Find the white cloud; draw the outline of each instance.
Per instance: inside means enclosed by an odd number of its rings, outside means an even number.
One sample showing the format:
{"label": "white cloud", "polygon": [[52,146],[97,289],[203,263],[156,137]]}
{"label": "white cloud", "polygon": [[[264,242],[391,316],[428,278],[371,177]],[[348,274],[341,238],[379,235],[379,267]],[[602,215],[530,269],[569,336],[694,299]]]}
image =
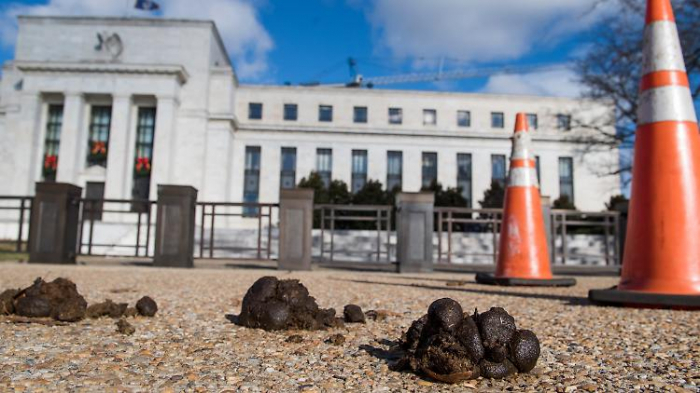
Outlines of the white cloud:
{"label": "white cloud", "polygon": [[482,91],[486,93],[503,94],[513,94],[547,96],[574,97],[579,97],[584,90],[583,86],[577,82],[575,72],[569,69],[562,69],[522,74],[504,74],[491,76]]}
{"label": "white cloud", "polygon": [[[273,40],[260,21],[256,6],[260,3],[253,0],[209,0],[203,1],[181,0],[164,0],[159,2],[162,10],[162,16],[168,18],[203,19],[214,20],[241,79],[262,79],[268,69],[268,55],[274,46]],[[2,44],[7,47],[12,47],[15,43],[17,31],[16,15],[73,15],[96,16],[125,16],[128,11],[128,16],[153,16],[153,14],[133,9],[133,0],[49,0],[49,4],[39,5],[27,5],[16,3],[8,4],[0,9],[0,31]]]}
{"label": "white cloud", "polygon": [[429,58],[448,57],[457,58],[465,62],[484,62],[516,59],[540,45],[553,45],[573,33],[589,28],[605,14],[615,7],[614,2],[591,0],[498,0],[494,1],[474,0],[377,0],[369,5],[367,13],[369,21],[375,29],[380,51],[385,50],[399,58]]}

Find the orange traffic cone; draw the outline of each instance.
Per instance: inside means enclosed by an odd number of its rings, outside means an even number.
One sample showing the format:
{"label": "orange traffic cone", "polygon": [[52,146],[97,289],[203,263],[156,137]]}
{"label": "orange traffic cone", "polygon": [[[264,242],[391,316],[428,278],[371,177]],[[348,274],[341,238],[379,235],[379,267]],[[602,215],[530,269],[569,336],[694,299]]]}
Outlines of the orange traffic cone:
{"label": "orange traffic cone", "polygon": [[700,141],[696,117],[670,0],[648,0],[644,42],[643,77],[641,82],[629,218],[621,279],[618,286],[608,290],[590,290],[589,299],[594,302],[608,304],[660,307],[700,308]]}
{"label": "orange traffic cone", "polygon": [[476,281],[483,284],[533,286],[575,286],[576,280],[568,278],[556,279],[552,277],[537,179],[534,156],[530,150],[530,135],[525,114],[518,113],[516,120],[508,182],[506,190],[498,259],[495,275],[480,273],[476,275]]}

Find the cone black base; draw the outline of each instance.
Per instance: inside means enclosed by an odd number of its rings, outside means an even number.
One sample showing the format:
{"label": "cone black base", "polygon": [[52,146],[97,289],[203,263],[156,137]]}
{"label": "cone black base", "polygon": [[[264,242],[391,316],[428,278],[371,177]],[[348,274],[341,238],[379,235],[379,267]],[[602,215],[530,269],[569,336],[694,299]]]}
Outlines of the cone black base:
{"label": "cone black base", "polygon": [[700,309],[700,295],[684,295],[662,294],[620,290],[616,286],[609,289],[590,290],[588,298],[592,303],[602,305],[638,307],[661,308]]}
{"label": "cone black base", "polygon": [[576,280],[572,278],[535,279],[509,278],[495,277],[495,275],[488,273],[477,273],[475,278],[477,283],[489,285],[508,286],[520,286],[543,287],[568,287],[576,285]]}

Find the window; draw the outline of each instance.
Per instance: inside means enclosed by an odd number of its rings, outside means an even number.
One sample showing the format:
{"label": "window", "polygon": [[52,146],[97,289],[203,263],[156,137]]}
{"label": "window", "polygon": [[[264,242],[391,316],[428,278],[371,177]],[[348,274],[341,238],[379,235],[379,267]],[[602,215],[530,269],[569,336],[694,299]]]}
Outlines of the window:
{"label": "window", "polygon": [[568,131],[572,130],[571,129],[571,115],[559,114],[557,116],[557,125],[559,130]]}
{"label": "window", "polygon": [[501,187],[505,187],[506,179],[506,155],[491,155],[492,177],[492,182],[497,182]]}
{"label": "window", "polygon": [[88,150],[87,165],[92,166],[96,165],[106,167],[108,150],[110,125],[111,123],[111,106],[92,106],[91,113],[89,131]]}
{"label": "window", "polygon": [[367,179],[367,150],[352,150],[352,193],[355,193],[361,190],[365,186]]}
{"label": "window", "polygon": [[461,194],[467,201],[466,207],[471,208],[472,206],[472,165],[471,154],[465,154],[461,153],[457,155],[457,186],[461,188]]}
{"label": "window", "polygon": [[528,122],[528,126],[530,130],[534,130],[538,129],[538,118],[537,114],[527,114],[526,117]]}
{"label": "window", "polygon": [[492,112],[491,115],[491,127],[494,128],[504,128],[504,116],[503,112]]}
{"label": "window", "polygon": [[249,111],[248,118],[252,120],[258,120],[262,119],[263,108],[263,104],[261,103],[249,103]]}
{"label": "window", "polygon": [[284,120],[289,121],[296,121],[298,116],[298,108],[297,104],[284,104]]}
{"label": "window", "polygon": [[470,127],[471,125],[471,120],[470,111],[466,111],[460,110],[462,111],[457,111],[457,123],[458,127]]}
{"label": "window", "polygon": [[354,123],[367,123],[368,119],[368,112],[367,107],[354,107],[353,119]]}
{"label": "window", "polygon": [[329,188],[331,182],[332,174],[332,149],[323,149],[319,148],[321,149],[317,149],[316,170],[319,175],[324,183],[325,188]]}
{"label": "window", "polygon": [[49,105],[47,115],[46,132],[44,148],[45,152],[43,166],[43,173],[44,181],[51,182],[55,182],[58,162],[58,158],[60,143],[60,136],[62,125],[63,109],[63,105]]}
{"label": "window", "polygon": [[435,125],[437,120],[437,115],[436,110],[432,109],[424,109],[423,112],[423,124],[426,125]]}
{"label": "window", "polygon": [[281,152],[281,167],[280,184],[280,188],[285,189],[290,189],[295,188],[296,182],[296,148],[288,147],[282,147]]}
{"label": "window", "polygon": [[333,119],[333,107],[328,105],[320,105],[319,108],[319,121],[324,122],[331,122]]}
{"label": "window", "polygon": [[574,201],[574,188],[573,159],[570,157],[559,157],[559,173],[560,193],[560,197],[567,196],[569,200],[573,205]]}
{"label": "window", "polygon": [[387,156],[387,190],[391,191],[398,187],[398,191],[402,190],[402,151],[388,151]]}
{"label": "window", "polygon": [[437,153],[433,152],[423,152],[422,155],[422,188],[427,188],[431,186],[434,182],[437,182]]}
{"label": "window", "polygon": [[540,167],[540,156],[536,156],[535,158],[536,172],[538,184],[541,184]]}
{"label": "window", "polygon": [[389,108],[389,124],[402,124],[402,109],[400,108]]}
{"label": "window", "polygon": [[[257,203],[259,196],[259,180],[260,174],[261,148],[258,146],[246,146],[245,155],[244,188],[244,203]],[[244,206],[243,211],[243,216],[257,216],[259,212],[259,208],[252,206]]]}
{"label": "window", "polygon": [[[155,125],[156,109],[152,107],[138,107],[137,124],[133,183],[132,192],[132,199],[137,200],[148,200],[150,195],[150,185],[153,156],[153,149]],[[148,206],[142,203],[132,203],[132,211],[145,211]]]}

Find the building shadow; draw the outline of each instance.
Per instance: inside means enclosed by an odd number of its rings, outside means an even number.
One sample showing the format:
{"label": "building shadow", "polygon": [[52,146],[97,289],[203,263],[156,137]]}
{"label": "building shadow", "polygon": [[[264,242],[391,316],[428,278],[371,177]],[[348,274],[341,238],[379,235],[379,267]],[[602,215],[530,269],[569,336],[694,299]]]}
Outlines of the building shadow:
{"label": "building shadow", "polygon": [[533,299],[551,300],[564,302],[569,305],[576,306],[592,306],[593,304],[585,297],[553,294],[533,293],[528,293],[505,290],[493,290],[444,286],[437,286],[428,284],[410,283],[396,283],[376,281],[365,280],[343,279],[337,278],[334,280],[349,282],[364,284],[392,286],[416,288],[431,290],[449,291],[487,295],[506,296]]}

